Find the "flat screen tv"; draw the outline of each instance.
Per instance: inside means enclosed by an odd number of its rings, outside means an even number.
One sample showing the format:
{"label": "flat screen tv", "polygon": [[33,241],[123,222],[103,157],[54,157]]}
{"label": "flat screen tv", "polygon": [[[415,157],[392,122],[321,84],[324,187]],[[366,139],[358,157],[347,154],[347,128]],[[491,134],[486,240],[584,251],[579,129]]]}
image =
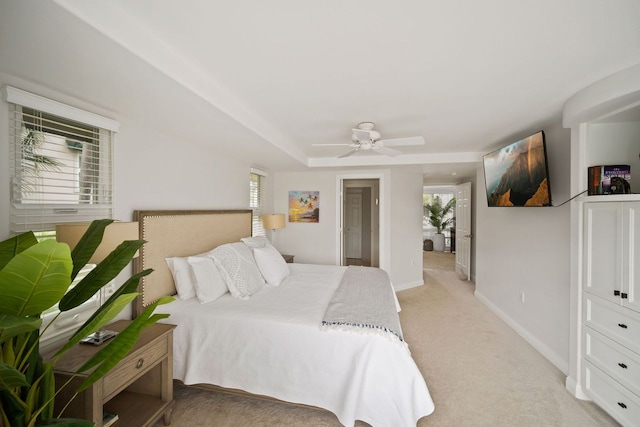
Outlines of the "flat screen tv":
{"label": "flat screen tv", "polygon": [[484,171],[488,206],[493,207],[522,206],[551,206],[551,197],[544,131],[540,131],[532,135],[483,156]]}

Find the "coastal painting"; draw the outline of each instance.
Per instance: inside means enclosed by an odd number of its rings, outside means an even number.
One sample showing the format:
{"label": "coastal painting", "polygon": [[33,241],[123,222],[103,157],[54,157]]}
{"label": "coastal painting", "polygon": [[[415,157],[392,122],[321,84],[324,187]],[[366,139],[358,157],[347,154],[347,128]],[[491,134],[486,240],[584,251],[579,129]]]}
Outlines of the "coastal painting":
{"label": "coastal painting", "polygon": [[319,191],[289,191],[289,222],[314,223],[319,223]]}

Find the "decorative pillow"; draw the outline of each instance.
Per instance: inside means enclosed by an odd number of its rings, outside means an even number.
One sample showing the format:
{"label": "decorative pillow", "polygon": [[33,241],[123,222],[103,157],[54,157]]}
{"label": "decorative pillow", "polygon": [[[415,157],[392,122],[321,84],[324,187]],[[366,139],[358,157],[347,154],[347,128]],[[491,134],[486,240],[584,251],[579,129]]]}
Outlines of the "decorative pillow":
{"label": "decorative pillow", "polygon": [[198,300],[202,303],[206,303],[214,300],[226,293],[228,289],[216,266],[215,261],[211,258],[204,256],[194,256],[187,259],[193,271],[193,275],[195,278],[195,289]]}
{"label": "decorative pillow", "polygon": [[280,254],[274,246],[267,246],[254,249],[254,256],[259,270],[269,285],[277,286],[288,276],[290,272],[289,268],[281,254]]}
{"label": "decorative pillow", "polygon": [[266,246],[271,246],[271,244],[269,240],[264,236],[256,236],[254,237],[246,237],[241,239],[241,241],[251,248],[260,248]]}
{"label": "decorative pillow", "polygon": [[173,276],[175,287],[179,298],[184,300],[196,297],[195,282],[195,277],[193,276],[192,269],[188,262],[186,257],[173,257],[165,259]]}
{"label": "decorative pillow", "polygon": [[224,280],[233,296],[242,299],[246,299],[261,289],[265,283],[257,266],[251,249],[244,242],[236,242],[222,245],[213,250],[210,255],[215,261]]}

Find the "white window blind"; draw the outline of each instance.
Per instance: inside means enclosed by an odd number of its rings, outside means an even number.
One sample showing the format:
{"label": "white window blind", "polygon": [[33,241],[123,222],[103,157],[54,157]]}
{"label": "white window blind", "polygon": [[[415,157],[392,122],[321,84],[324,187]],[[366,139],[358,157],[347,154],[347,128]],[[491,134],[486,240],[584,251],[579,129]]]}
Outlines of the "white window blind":
{"label": "white window blind", "polygon": [[252,168],[250,172],[249,193],[250,207],[253,211],[252,218],[252,236],[265,236],[265,231],[262,224],[261,217],[264,212],[264,188],[265,180],[267,175],[266,172]]}
{"label": "white window blind", "polygon": [[54,230],[56,224],[68,222],[86,222],[96,219],[112,217],[112,147],[114,132],[118,127],[118,122],[7,86],[6,91],[9,104],[9,134],[10,139],[9,168],[11,176],[11,189],[10,230],[15,234],[31,230],[35,232]]}

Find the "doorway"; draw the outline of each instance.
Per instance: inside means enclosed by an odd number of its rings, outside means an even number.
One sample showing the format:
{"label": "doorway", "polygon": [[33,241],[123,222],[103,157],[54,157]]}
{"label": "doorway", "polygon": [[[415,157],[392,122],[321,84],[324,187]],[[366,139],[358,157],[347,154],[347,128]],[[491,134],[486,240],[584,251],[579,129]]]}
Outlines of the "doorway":
{"label": "doorway", "polygon": [[343,248],[342,265],[358,265],[379,267],[379,200],[380,184],[379,179],[343,179],[342,195],[343,215],[342,224],[344,224],[342,236],[343,242]]}

